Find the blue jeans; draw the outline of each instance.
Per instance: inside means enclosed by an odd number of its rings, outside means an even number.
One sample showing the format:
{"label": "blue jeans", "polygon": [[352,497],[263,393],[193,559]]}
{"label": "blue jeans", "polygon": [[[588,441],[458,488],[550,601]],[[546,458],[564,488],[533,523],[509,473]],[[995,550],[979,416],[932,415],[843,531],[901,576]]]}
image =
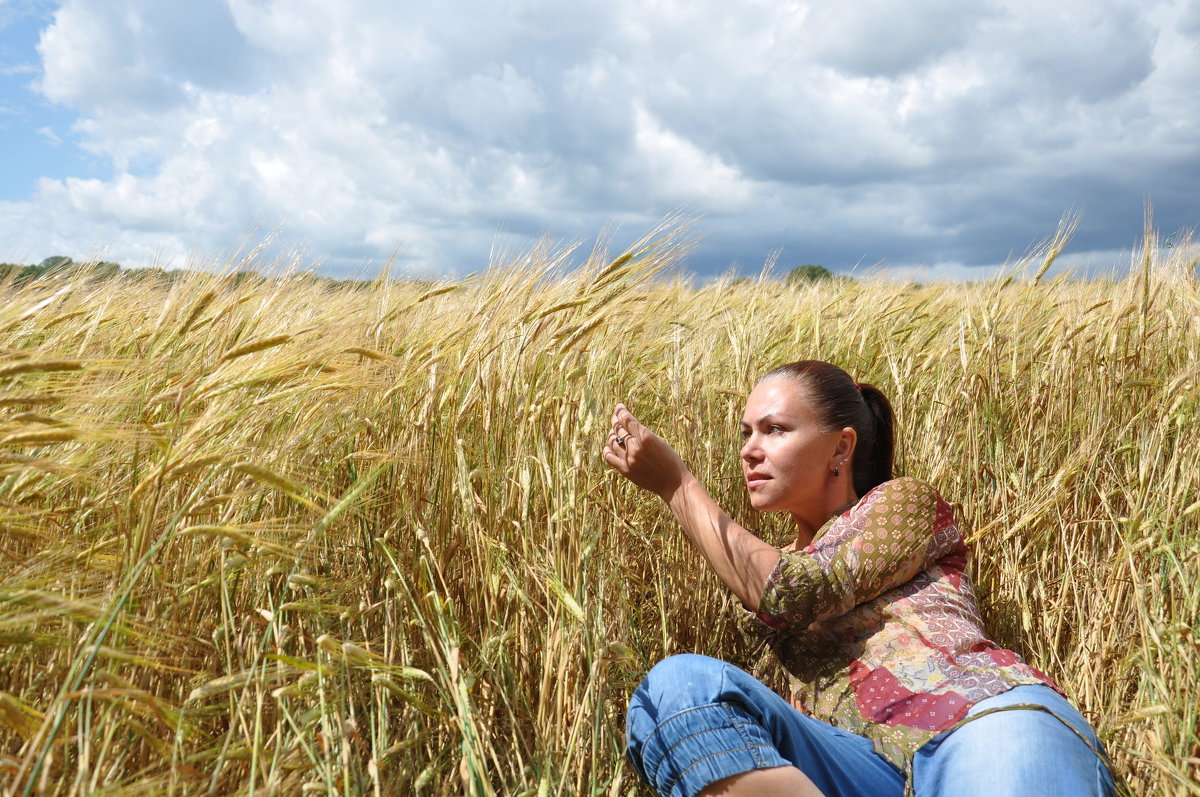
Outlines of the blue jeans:
{"label": "blue jeans", "polygon": [[[871,741],[804,715],[752,676],[728,663],[703,656],[686,654],[668,658],[652,669],[632,696],[627,717],[628,757],[641,776],[663,796],[690,797],[716,781],[751,770],[783,766],[799,767],[827,797],[899,797],[905,793],[905,774],[874,751]],[[987,795],[994,797],[1037,795],[1109,795],[1114,785],[1105,763],[1064,722],[1041,710],[997,711],[936,736],[915,753],[912,770],[915,795]],[[1092,728],[1066,700],[1047,686],[1019,686],[972,706],[967,716],[1016,703],[1043,704],[1085,736],[1097,750],[1103,750]]]}

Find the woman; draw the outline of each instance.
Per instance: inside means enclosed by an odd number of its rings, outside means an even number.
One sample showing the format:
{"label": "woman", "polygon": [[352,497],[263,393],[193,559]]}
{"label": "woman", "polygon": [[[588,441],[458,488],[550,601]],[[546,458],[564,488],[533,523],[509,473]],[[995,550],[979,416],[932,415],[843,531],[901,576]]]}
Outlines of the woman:
{"label": "woman", "polygon": [[864,795],[1104,795],[1114,790],[1103,749],[1092,729],[1044,675],[985,637],[965,567],[967,551],[948,505],[929,485],[912,478],[893,478],[893,414],[888,400],[875,386],[855,383],[841,368],[819,361],[801,361],[780,367],[765,375],[748,397],[741,426],[743,475],[755,510],[789,512],[795,524],[797,539],[780,551],[734,522],[717,506],[671,447],[617,404],[603,458],[632,482],[659,495],[714,571],[745,606],[748,624],[766,639],[790,676],[790,702],[731,664],[691,654],[670,657],[652,669],[632,697],[627,720],[629,757],[643,778],[663,795]]}

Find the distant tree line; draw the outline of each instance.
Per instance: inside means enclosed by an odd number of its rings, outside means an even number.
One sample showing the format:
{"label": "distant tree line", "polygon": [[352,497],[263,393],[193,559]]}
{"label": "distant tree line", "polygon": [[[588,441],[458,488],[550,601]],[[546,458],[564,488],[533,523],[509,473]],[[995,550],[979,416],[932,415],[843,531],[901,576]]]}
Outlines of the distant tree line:
{"label": "distant tree line", "polygon": [[[36,265],[0,263],[0,284],[21,284],[49,275],[64,275],[83,270],[89,277],[102,279],[120,274],[133,280],[152,279],[162,282],[173,282],[187,272],[183,270],[166,270],[157,267],[137,269],[123,269],[118,263],[106,261],[94,261],[78,263],[66,256],[56,255],[45,259]],[[797,286],[832,280],[845,280],[851,278],[833,274],[828,268],[815,264],[804,264],[793,268],[782,278],[786,285]],[[294,278],[310,280],[332,287],[344,287],[365,288],[372,283],[368,280],[339,280],[322,276],[310,271],[290,275]],[[243,271],[234,275],[233,282],[237,285],[247,281],[265,281],[269,278],[252,271]],[[750,282],[747,277],[735,282]]]}
{"label": "distant tree line", "polygon": [[57,255],[45,259],[36,265],[28,265],[8,263],[0,263],[0,284],[11,282],[18,284],[38,279],[49,274],[68,274],[78,269],[85,269],[90,276],[101,278],[115,275],[122,272],[132,275],[148,274],[152,272],[164,275],[168,273],[160,269],[123,270],[119,264],[106,261],[93,261],[85,263],[77,263],[67,256]]}
{"label": "distant tree line", "polygon": [[[160,283],[173,283],[188,273],[187,269],[166,270],[158,267],[127,269],[114,262],[104,261],[77,262],[68,256],[56,255],[45,259],[35,265],[0,263],[0,285],[19,285],[45,277],[63,276],[81,273],[92,279],[104,279],[117,276],[134,281],[151,280]],[[330,288],[367,288],[372,282],[368,280],[340,280],[321,276],[312,271],[289,273],[288,278],[315,282]],[[251,270],[242,270],[233,275],[231,281],[234,286],[248,282],[261,283],[273,279]]]}
{"label": "distant tree line", "polygon": [[[784,284],[791,287],[796,287],[829,281],[838,282],[853,281],[853,278],[847,275],[837,275],[824,266],[813,264],[804,264],[792,268],[781,278]],[[732,285],[742,285],[754,282],[750,277],[742,277],[732,281]]]}

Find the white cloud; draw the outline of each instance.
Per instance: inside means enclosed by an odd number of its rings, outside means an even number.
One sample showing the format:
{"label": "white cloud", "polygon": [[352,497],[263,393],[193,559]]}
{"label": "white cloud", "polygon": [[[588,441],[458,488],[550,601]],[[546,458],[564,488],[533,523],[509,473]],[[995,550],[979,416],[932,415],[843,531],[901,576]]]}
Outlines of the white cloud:
{"label": "white cloud", "polygon": [[853,75],[870,77],[903,75],[932,64],[942,57],[963,48],[981,24],[994,16],[998,9],[991,3],[963,3],[956,0],[911,0],[901,9],[886,0],[870,0],[856,3],[814,3],[805,21],[801,41],[809,45],[817,61]]}
{"label": "white cloud", "polygon": [[113,166],[113,178],[45,180],[27,201],[0,203],[0,244],[20,251],[70,251],[100,246],[121,261],[226,252],[254,229],[276,230],[340,267],[383,261],[397,245],[413,268],[467,271],[479,267],[496,240],[532,241],[548,230],[567,238],[595,234],[614,221],[634,234],[682,205],[705,216],[698,267],[720,272],[734,258],[748,265],[780,246],[786,262],[929,264],[943,273],[999,262],[1049,232],[1069,208],[1085,212],[1076,245],[1097,251],[1121,249],[1139,226],[1143,197],[1153,196],[1165,226],[1196,224],[1193,187],[1200,176],[1200,146],[1193,132],[1200,115],[1200,14],[1193,0],[1151,2],[994,0],[978,5],[926,0],[905,4],[752,3],[516,0],[510,3],[395,4],[379,0],[235,0],[198,4],[166,4],[145,0],[65,0],[41,38],[44,96],[80,114],[73,137]]}
{"label": "white cloud", "polygon": [[447,112],[474,138],[483,142],[506,141],[516,145],[518,138],[530,135],[545,105],[541,90],[529,79],[519,74],[510,62],[499,65],[494,64],[468,78],[451,83],[446,92]]}

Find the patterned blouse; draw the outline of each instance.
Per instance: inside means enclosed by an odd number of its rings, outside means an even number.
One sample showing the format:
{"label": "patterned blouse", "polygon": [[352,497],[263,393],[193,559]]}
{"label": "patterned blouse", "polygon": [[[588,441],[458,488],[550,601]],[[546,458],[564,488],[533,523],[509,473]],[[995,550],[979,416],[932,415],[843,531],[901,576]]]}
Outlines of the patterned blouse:
{"label": "patterned blouse", "polygon": [[985,637],[969,577],[964,572],[968,552],[948,504],[925,481],[901,477],[873,488],[852,508],[827,522],[804,550],[784,553],[767,581],[757,614],[744,611],[747,629],[764,638],[788,672],[792,702],[810,715],[872,740],[876,751],[908,775],[912,754],[935,735],[961,720],[973,704],[1022,684],[1054,684],[1039,671]]}

